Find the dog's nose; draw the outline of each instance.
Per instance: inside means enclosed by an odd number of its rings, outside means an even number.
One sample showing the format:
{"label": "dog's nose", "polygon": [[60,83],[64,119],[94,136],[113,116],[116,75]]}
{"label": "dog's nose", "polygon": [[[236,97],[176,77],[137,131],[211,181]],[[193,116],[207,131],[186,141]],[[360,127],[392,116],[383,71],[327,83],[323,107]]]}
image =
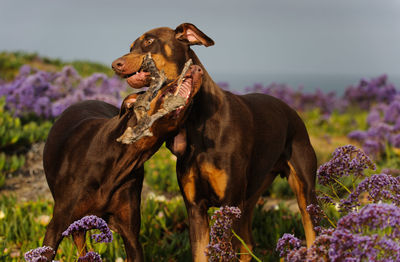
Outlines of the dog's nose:
{"label": "dog's nose", "polygon": [[125,60],[121,58],[116,59],[112,64],[112,67],[114,71],[120,72],[124,70],[123,69],[125,65]]}

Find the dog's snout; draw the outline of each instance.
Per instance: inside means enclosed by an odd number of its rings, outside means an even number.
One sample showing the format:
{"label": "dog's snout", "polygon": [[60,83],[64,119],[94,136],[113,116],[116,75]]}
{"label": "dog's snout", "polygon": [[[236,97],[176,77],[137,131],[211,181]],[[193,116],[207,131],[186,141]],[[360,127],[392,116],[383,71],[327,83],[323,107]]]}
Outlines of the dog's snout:
{"label": "dog's snout", "polygon": [[125,64],[125,60],[121,58],[117,59],[112,63],[112,68],[116,71],[123,71]]}

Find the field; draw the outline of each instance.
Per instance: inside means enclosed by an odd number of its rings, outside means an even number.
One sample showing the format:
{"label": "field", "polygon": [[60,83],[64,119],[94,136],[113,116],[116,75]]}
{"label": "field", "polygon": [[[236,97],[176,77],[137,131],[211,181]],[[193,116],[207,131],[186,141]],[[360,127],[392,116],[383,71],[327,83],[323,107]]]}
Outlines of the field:
{"label": "field", "polygon": [[[253,223],[253,232],[255,239],[255,256],[264,261],[276,261],[282,256],[288,261],[301,261],[307,257],[309,261],[326,260],[341,261],[345,258],[356,257],[361,260],[396,261],[400,250],[400,232],[399,223],[376,227],[371,220],[400,221],[400,159],[400,92],[385,74],[367,79],[361,79],[358,85],[348,87],[343,96],[318,90],[313,93],[306,93],[282,84],[265,86],[258,84],[244,91],[264,93],[278,97],[296,109],[305,122],[318,158],[318,190],[321,209],[310,211],[320,214],[320,235],[314,249],[307,251],[304,247],[304,234],[299,213],[286,179],[278,178],[260,200],[255,211]],[[109,67],[83,61],[68,63],[32,54],[18,53],[0,53],[0,261],[24,261],[23,253],[41,246],[46,228],[52,213],[53,203],[45,182],[41,159],[41,151],[52,124],[62,111],[74,102],[89,99],[101,100],[119,106],[123,97],[129,92],[127,85],[113,75]],[[142,195],[142,209],[141,240],[144,250],[146,261],[190,261],[191,255],[189,243],[187,216],[175,175],[175,157],[163,146],[145,165],[145,183]],[[96,243],[88,238],[88,248],[99,253],[104,261],[122,261],[125,257],[122,239],[115,233],[113,243]],[[77,261],[78,255],[71,238],[64,238],[55,258],[61,261]],[[363,212],[374,212],[378,217],[362,220],[359,216]],[[360,227],[353,229],[346,221],[351,220]],[[340,237],[349,239],[346,247],[339,241]]]}

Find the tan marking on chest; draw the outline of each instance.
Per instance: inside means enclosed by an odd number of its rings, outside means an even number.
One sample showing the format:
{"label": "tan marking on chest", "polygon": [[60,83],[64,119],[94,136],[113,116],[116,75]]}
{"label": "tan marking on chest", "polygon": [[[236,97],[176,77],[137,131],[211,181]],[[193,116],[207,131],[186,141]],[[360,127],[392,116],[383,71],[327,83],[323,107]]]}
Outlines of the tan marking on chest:
{"label": "tan marking on chest", "polygon": [[200,168],[201,174],[203,178],[207,180],[210,184],[214,191],[220,199],[224,198],[228,180],[228,177],[225,171],[223,170],[218,169],[213,165],[209,163],[205,163],[200,166]]}
{"label": "tan marking on chest", "polygon": [[171,57],[172,53],[172,51],[171,47],[167,44],[165,44],[164,47],[165,52],[167,56],[167,57]]}
{"label": "tan marking on chest", "polygon": [[192,169],[191,169],[187,175],[183,177],[182,181],[182,185],[183,189],[186,199],[190,202],[194,202],[195,198],[195,193],[196,195],[195,188],[195,175]]}
{"label": "tan marking on chest", "polygon": [[168,79],[175,79],[179,76],[178,69],[176,64],[167,60],[166,59],[163,55],[159,54],[152,54],[152,57],[157,67],[160,71],[163,70]]}

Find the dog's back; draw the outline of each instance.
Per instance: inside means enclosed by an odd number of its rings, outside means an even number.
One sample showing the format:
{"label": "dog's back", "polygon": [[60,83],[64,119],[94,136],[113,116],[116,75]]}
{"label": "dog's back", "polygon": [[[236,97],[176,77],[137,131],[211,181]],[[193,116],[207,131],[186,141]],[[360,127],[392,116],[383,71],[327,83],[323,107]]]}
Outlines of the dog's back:
{"label": "dog's back", "polygon": [[[82,131],[82,126],[89,123],[93,125],[100,125],[103,121],[111,118],[118,114],[119,109],[112,105],[101,101],[91,100],[79,102],[66,109],[60,116],[54,124],[49,133],[43,154],[43,161],[44,169],[49,187],[54,197],[54,184],[56,181],[57,177],[60,173],[59,168],[61,164],[60,160],[64,159],[58,156],[65,154],[65,148],[73,143],[70,139],[73,133],[78,133]],[[88,137],[80,141],[81,144],[88,143],[91,137]],[[92,132],[91,135],[95,135]]]}

